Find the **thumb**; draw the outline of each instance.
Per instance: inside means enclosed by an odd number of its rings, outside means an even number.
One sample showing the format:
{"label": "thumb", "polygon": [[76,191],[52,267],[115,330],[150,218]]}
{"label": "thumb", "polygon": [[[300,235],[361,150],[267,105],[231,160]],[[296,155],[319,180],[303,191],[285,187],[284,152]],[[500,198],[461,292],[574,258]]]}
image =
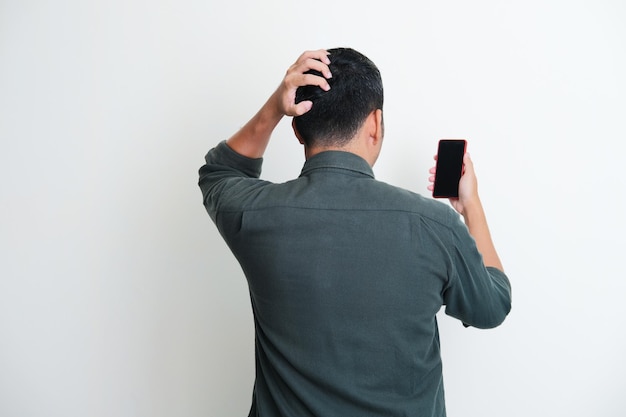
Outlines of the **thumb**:
{"label": "thumb", "polygon": [[312,101],[303,101],[295,105],[294,110],[294,116],[299,116],[304,114],[311,110],[313,104]]}
{"label": "thumb", "polygon": [[465,172],[469,169],[471,171],[473,171],[473,163],[471,159],[471,157],[469,153],[465,153],[463,159],[464,168],[463,166],[463,172]]}

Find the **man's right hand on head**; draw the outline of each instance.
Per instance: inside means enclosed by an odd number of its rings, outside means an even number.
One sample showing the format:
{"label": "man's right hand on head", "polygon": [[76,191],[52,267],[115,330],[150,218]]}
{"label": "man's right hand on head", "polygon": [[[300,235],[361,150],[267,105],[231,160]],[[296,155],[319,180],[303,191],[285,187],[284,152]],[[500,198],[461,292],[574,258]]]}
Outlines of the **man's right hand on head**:
{"label": "man's right hand on head", "polygon": [[[279,113],[288,116],[299,116],[307,112],[312,108],[312,101],[303,101],[299,103],[295,103],[297,89],[302,86],[311,85],[316,85],[326,91],[330,90],[330,86],[327,79],[332,77],[329,67],[330,61],[327,50],[322,49],[314,51],[305,51],[289,68],[285,76],[280,85],[274,94]],[[311,70],[319,71],[323,76],[306,73]]]}
{"label": "man's right hand on head", "polygon": [[[229,147],[236,152],[249,158],[258,158],[262,157],[270,140],[272,132],[284,116],[299,116],[310,110],[312,106],[312,101],[295,102],[297,89],[302,86],[311,85],[318,86],[327,92],[330,88],[327,79],[332,77],[329,67],[330,62],[327,50],[305,51],[288,70],[280,85],[261,108],[243,127],[227,140]],[[317,71],[324,76],[306,73],[311,70]]]}

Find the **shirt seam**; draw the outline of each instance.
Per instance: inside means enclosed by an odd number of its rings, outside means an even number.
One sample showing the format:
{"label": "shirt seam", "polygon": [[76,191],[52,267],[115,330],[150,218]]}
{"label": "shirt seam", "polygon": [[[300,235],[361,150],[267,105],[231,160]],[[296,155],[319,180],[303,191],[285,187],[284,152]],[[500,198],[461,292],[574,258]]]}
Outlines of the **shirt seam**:
{"label": "shirt seam", "polygon": [[378,209],[374,208],[370,209],[356,208],[329,208],[305,207],[293,205],[274,205],[272,206],[253,208],[231,209],[219,209],[215,212],[226,213],[233,213],[256,212],[280,208],[291,209],[296,209],[316,211],[342,211],[365,212],[389,212],[404,213],[421,217],[436,223],[448,229],[452,229],[452,223],[445,223],[433,217],[426,214],[414,212],[414,211],[398,209]]}

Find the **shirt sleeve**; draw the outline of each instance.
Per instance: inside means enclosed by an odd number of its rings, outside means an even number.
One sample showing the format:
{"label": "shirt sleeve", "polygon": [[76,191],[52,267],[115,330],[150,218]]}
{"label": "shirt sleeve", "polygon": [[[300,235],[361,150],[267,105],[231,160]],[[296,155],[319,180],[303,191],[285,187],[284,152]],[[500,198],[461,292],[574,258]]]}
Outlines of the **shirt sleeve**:
{"label": "shirt sleeve", "polygon": [[451,245],[449,275],[449,280],[443,294],[446,314],[461,320],[466,327],[470,326],[484,329],[496,327],[502,323],[511,309],[511,286],[508,278],[504,272],[494,267],[486,267],[474,240],[467,228],[459,219],[451,229]]}
{"label": "shirt sleeve", "polygon": [[263,158],[253,159],[239,154],[230,148],[224,140],[205,155],[205,164],[199,170],[199,180],[198,184],[202,192],[204,206],[215,223],[218,210],[226,210],[230,207],[240,207],[245,198],[245,194],[259,182]]}

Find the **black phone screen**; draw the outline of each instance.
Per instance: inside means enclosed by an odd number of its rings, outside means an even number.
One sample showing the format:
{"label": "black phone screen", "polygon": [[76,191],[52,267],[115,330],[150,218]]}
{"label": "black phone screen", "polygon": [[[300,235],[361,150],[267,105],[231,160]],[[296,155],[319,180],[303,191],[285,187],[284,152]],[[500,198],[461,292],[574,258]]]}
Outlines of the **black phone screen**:
{"label": "black phone screen", "polygon": [[439,141],[436,166],[436,171],[433,192],[433,197],[458,197],[458,188],[463,168],[463,158],[466,147],[466,141],[459,139],[444,139]]}

